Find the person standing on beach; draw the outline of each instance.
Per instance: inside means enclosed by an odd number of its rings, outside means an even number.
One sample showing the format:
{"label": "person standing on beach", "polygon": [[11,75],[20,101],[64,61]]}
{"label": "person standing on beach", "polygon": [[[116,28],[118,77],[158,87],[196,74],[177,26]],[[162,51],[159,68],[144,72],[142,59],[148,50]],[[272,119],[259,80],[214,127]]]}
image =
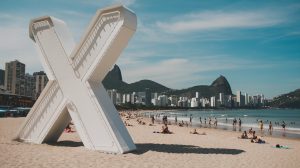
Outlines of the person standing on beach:
{"label": "person standing on beach", "polygon": [[205,126],[206,124],[206,117],[205,119]]}
{"label": "person standing on beach", "polygon": [[175,115],[175,123],[177,126],[177,115]]}
{"label": "person standing on beach", "polygon": [[272,122],[270,120],[269,127],[269,132],[271,133],[273,130]]}
{"label": "person standing on beach", "polygon": [[200,124],[202,124],[202,121],[200,116]]}
{"label": "person standing on beach", "polygon": [[192,123],[192,115],[190,115],[190,123]]}
{"label": "person standing on beach", "polygon": [[155,119],[153,114],[151,117],[152,124],[154,124]]}
{"label": "person standing on beach", "polygon": [[215,120],[214,124],[217,128],[217,118],[215,116]]}
{"label": "person standing on beach", "polygon": [[260,125],[259,123],[260,127],[260,130],[263,131],[263,122],[264,121],[260,120]]}
{"label": "person standing on beach", "polygon": [[286,125],[284,121],[283,120],[282,127],[284,130],[285,132],[285,129]]}
{"label": "person standing on beach", "polygon": [[239,119],[239,127],[241,127],[242,122],[240,118]]}

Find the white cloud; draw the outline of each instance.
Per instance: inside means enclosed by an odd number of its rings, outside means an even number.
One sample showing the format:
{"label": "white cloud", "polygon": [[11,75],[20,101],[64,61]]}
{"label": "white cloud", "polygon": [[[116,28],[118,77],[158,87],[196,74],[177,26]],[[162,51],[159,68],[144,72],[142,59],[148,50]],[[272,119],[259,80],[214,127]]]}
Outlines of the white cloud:
{"label": "white cloud", "polygon": [[246,12],[238,11],[231,12],[217,11],[210,11],[188,14],[182,15],[174,17],[172,21],[162,22],[161,21],[156,23],[157,27],[167,32],[176,33],[184,33],[198,31],[203,31],[224,29],[233,28],[251,28],[268,27],[281,24],[281,23],[285,22],[284,15],[278,12],[276,13],[268,10],[266,11],[244,11]]}
{"label": "white cloud", "polygon": [[29,72],[37,71],[42,70],[41,64],[38,58],[37,54],[35,50],[34,45],[29,37],[28,32],[27,26],[25,27],[1,27],[0,30],[0,35],[1,39],[0,44],[0,68],[4,69],[5,67],[5,63],[8,62],[18,59],[17,60],[26,64],[26,71]]}
{"label": "white cloud", "polygon": [[129,66],[125,64],[120,63],[121,71],[122,69],[123,79],[127,82],[131,83],[138,80],[147,79],[153,80],[160,83],[172,88],[177,89],[186,87],[190,87],[186,84],[199,84],[198,81],[204,78],[206,72],[219,71],[231,69],[244,68],[256,68],[255,63],[248,60],[234,59],[226,55],[218,55],[214,56],[204,56],[181,58],[174,58],[162,60],[157,62],[153,62],[141,61],[137,64]]}

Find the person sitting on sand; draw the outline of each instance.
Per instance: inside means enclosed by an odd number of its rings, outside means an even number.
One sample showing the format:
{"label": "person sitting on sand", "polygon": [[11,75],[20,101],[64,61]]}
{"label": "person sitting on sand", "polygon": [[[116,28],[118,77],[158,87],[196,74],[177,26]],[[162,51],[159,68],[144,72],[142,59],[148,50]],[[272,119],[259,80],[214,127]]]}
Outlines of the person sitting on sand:
{"label": "person sitting on sand", "polygon": [[65,132],[69,133],[72,132],[70,125],[71,124],[68,124],[65,129]]}
{"label": "person sitting on sand", "polygon": [[246,131],[244,131],[242,135],[240,135],[242,136],[238,138],[244,139],[248,139],[248,136]]}
{"label": "person sitting on sand", "polygon": [[198,133],[196,129],[195,129],[191,131],[190,130],[190,134],[195,134],[202,135],[206,135],[206,133],[205,132],[201,133]]}
{"label": "person sitting on sand", "polygon": [[124,122],[125,126],[133,126],[130,124],[125,121]]}
{"label": "person sitting on sand", "polygon": [[167,124],[166,123],[163,127],[162,125],[162,129],[161,133],[165,134],[169,134],[173,133],[169,131],[168,128]]}
{"label": "person sitting on sand", "polygon": [[264,140],[260,138],[255,138],[257,139],[251,139],[251,143],[257,143],[261,144],[266,143],[265,140]]}
{"label": "person sitting on sand", "polygon": [[190,134],[199,134],[196,129],[193,129],[193,131],[190,131]]}
{"label": "person sitting on sand", "polygon": [[255,135],[255,131],[253,131],[252,138],[250,139],[254,140],[252,139],[257,139],[257,136]]}
{"label": "person sitting on sand", "polygon": [[250,133],[248,134],[253,134],[253,130],[252,127],[251,127],[248,132]]}

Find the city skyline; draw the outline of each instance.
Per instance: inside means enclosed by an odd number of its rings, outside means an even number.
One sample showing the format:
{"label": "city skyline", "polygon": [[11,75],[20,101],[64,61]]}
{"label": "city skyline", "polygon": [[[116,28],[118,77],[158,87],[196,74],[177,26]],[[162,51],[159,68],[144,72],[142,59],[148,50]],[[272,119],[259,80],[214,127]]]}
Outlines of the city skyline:
{"label": "city skyline", "polygon": [[[218,75],[223,75],[228,79],[233,91],[241,90],[253,95],[263,93],[269,98],[292,91],[299,88],[300,76],[298,72],[300,67],[300,33],[299,24],[300,4],[295,1],[279,1],[270,3],[258,1],[233,1],[229,3],[225,1],[213,1],[205,2],[185,1],[183,5],[181,1],[163,2],[157,1],[127,0],[122,2],[135,12],[138,17],[138,26],[137,33],[132,39],[117,63],[121,67],[124,80],[129,83],[144,79],[150,79],[174,89],[179,89],[199,85],[209,85]],[[122,1],[82,1],[78,0],[59,2],[61,1],[41,2],[37,3],[33,0],[19,1],[5,1],[1,4],[0,21],[0,33],[2,38],[0,44],[0,69],[4,69],[3,65],[7,62],[17,59],[27,65],[26,71],[30,73],[43,70],[33,45],[28,36],[28,28],[29,20],[44,15],[50,15],[66,21],[77,42],[85,30],[90,19],[98,9],[113,4],[119,3]]]}

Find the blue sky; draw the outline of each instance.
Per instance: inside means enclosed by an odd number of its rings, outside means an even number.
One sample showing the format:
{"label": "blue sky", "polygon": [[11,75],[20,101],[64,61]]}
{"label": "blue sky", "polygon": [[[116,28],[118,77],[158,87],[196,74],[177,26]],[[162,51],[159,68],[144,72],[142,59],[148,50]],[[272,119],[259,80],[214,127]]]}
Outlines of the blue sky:
{"label": "blue sky", "polygon": [[234,93],[238,90],[253,95],[263,93],[269,98],[300,88],[300,1],[254,1],[229,1],[213,0],[205,1],[187,0],[183,1],[175,0],[164,1],[158,0],[115,0],[111,1],[105,0],[53,0],[49,1],[33,0],[2,0],[0,7],[0,68],[4,68],[5,62],[17,59],[26,64],[26,71],[30,73],[43,69],[38,59],[36,50],[28,36],[28,22],[33,18],[45,15],[50,15],[63,20],[68,24],[74,37],[78,41],[96,10],[114,4],[125,4],[137,14],[138,20],[138,30],[117,62],[121,68],[124,80],[129,83],[144,79],[150,79],[172,88],[179,89],[201,84],[209,84],[220,75],[224,75],[228,79]]}

